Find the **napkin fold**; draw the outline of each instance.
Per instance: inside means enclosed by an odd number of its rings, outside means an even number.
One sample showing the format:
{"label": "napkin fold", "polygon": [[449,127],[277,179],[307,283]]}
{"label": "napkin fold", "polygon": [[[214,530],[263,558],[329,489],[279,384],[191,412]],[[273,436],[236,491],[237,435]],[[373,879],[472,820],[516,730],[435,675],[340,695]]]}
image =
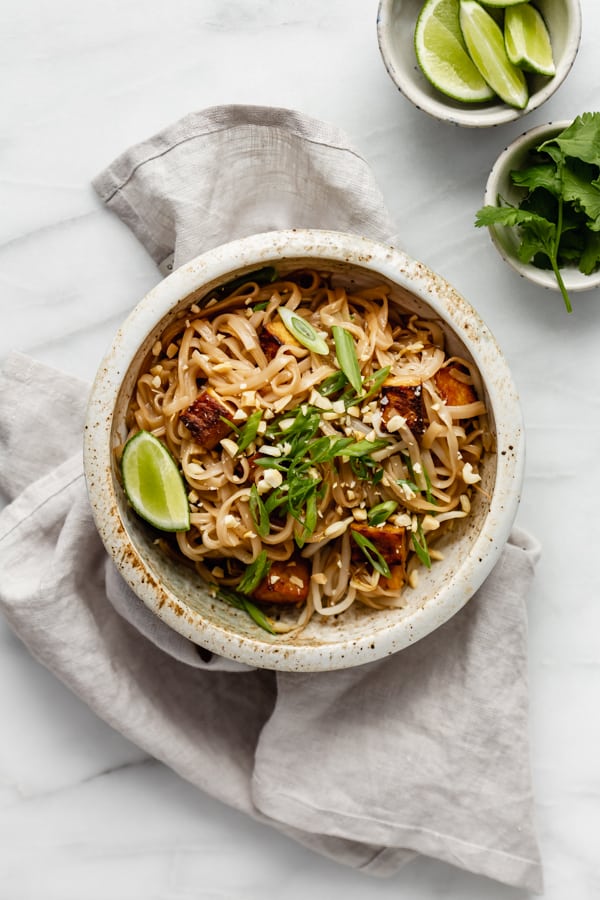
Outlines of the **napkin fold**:
{"label": "napkin fold", "polygon": [[[536,893],[542,890],[542,870],[535,832],[528,745],[526,596],[540,551],[536,541],[516,529],[492,573],[466,607],[431,635],[389,658],[352,669],[312,675],[255,670],[214,656],[178,635],[154,617],[127,587],[106,555],[93,523],[82,472],[81,435],[88,386],[20,354],[11,354],[0,370],[0,487],[10,502],[0,515],[0,608],[31,653],[114,728],[206,793],[283,832],[314,851],[374,875],[390,875],[419,853]],[[93,182],[100,198],[130,226],[164,273],[208,248],[249,233],[287,227],[316,227],[352,231],[392,243],[395,230],[369,168],[338,129],[288,110],[228,105],[192,114],[123,154]],[[36,566],[25,564],[34,547]]]}

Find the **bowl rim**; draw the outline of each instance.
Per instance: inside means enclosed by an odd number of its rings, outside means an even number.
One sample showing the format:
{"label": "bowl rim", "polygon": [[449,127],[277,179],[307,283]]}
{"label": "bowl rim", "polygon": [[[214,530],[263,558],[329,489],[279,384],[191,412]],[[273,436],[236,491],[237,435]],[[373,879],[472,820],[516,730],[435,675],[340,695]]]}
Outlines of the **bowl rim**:
{"label": "bowl rim", "polygon": [[[484,195],[484,205],[497,206],[498,185],[514,157],[548,138],[561,132],[574,122],[574,118],[553,121],[536,125],[518,136],[505,147],[496,159],[487,179]],[[493,226],[487,228],[493,245],[503,260],[518,274],[536,285],[558,292],[560,288],[552,271],[538,268],[529,263],[522,263],[506,246],[506,242],[502,240],[501,232]],[[600,270],[590,275],[584,275],[574,268],[562,268],[561,274],[569,293],[583,292],[593,290],[600,286]]]}
{"label": "bowl rim", "polygon": [[[166,277],[139,302],[121,326],[100,365],[89,396],[84,433],[84,471],[95,524],[105,546],[127,584],[155,614],[178,633],[218,654],[254,667],[292,671],[323,671],[344,668],[380,659],[415,642],[446,622],[470,600],[495,565],[508,539],[518,509],[524,469],[524,431],[519,398],[507,364],[491,332],[466,300],[444,279],[394,247],[354,234],[313,229],[291,229],[253,235],[225,244],[201,254]],[[150,568],[130,542],[119,515],[114,483],[111,439],[114,408],[122,382],[141,344],[171,308],[204,285],[247,267],[247,271],[282,257],[301,261],[318,258],[338,263],[350,263],[393,281],[425,302],[461,339],[481,371],[495,419],[497,445],[495,487],[492,499],[470,552],[460,563],[454,577],[416,610],[383,631],[369,630],[363,637],[314,645],[297,646],[230,634],[187,607],[185,617],[163,600],[169,591],[157,584]]]}
{"label": "bowl rim", "polygon": [[[379,49],[387,72],[399,91],[418,109],[437,119],[458,126],[473,128],[492,127],[518,120],[543,105],[558,89],[569,74],[577,56],[581,40],[582,20],[580,0],[564,0],[569,12],[570,29],[563,56],[555,75],[544,84],[542,88],[531,95],[526,107],[521,110],[499,102],[492,106],[477,104],[452,107],[450,98],[444,99],[444,94],[430,96],[416,82],[402,78],[395,64],[391,34],[392,12],[395,3],[405,0],[379,0],[377,16],[377,34]],[[419,68],[415,57],[414,68]]]}

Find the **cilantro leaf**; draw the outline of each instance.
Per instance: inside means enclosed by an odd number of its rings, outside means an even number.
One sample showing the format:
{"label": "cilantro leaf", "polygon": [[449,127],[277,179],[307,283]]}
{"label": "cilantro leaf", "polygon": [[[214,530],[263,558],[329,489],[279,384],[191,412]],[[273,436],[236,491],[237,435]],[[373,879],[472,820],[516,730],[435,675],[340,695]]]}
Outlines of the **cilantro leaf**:
{"label": "cilantro leaf", "polygon": [[532,191],[538,188],[543,188],[556,197],[560,196],[562,187],[560,178],[558,177],[555,166],[549,163],[530,166],[522,170],[515,170],[511,171],[510,176],[513,183],[517,186],[527,188]]}
{"label": "cilantro leaf", "polygon": [[573,202],[576,210],[584,211],[589,219],[587,227],[595,231],[600,230],[600,189],[582,178],[566,164],[562,173],[564,199]]}
{"label": "cilantro leaf", "polygon": [[579,270],[584,274],[588,275],[593,273],[600,265],[600,232],[596,231],[589,231],[587,235],[584,249],[579,261]]}
{"label": "cilantro leaf", "polygon": [[600,165],[600,112],[584,113],[576,118],[571,124],[557,136],[537,147],[539,151],[544,151],[554,158],[559,154],[563,158],[568,156],[576,158],[595,165]]}

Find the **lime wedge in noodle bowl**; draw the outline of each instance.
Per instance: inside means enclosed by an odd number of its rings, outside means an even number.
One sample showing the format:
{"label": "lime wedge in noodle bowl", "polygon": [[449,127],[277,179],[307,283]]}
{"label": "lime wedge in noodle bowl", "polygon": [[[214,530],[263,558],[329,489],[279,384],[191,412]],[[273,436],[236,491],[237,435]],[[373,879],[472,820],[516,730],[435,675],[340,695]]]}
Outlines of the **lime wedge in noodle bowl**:
{"label": "lime wedge in noodle bowl", "polygon": [[121,469],[124,489],[131,506],[144,519],[159,530],[172,532],[185,531],[190,528],[189,505],[183,480],[173,456],[162,442],[148,431],[140,431],[127,442],[123,451],[121,462]]}

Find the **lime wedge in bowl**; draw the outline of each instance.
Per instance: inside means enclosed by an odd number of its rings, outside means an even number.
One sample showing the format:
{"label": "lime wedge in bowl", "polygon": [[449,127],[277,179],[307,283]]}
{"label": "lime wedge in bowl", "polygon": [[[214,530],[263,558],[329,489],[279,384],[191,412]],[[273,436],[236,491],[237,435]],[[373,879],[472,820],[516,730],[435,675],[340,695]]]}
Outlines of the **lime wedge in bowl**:
{"label": "lime wedge in bowl", "polygon": [[521,109],[526,107],[529,97],[529,92],[524,73],[509,61],[505,47],[503,32],[490,14],[475,0],[460,0],[460,25],[467,49],[474,63],[484,79],[501,99],[509,105]]}
{"label": "lime wedge in bowl", "polygon": [[144,519],[158,529],[171,532],[185,531],[190,528],[189,505],[183,481],[177,465],[166,446],[150,432],[142,430],[132,437],[126,444],[122,454],[121,467],[124,490],[133,509]]}
{"label": "lime wedge in bowl", "polygon": [[476,103],[490,100],[494,97],[494,93],[469,56],[463,38],[459,21],[459,0],[427,0],[418,17],[415,29],[414,40],[416,57],[422,72],[431,83],[444,94],[458,101]]}
{"label": "lime wedge in bowl", "polygon": [[529,71],[548,76],[553,76],[556,72],[549,33],[543,18],[539,11],[533,6],[528,3],[521,3],[516,6],[507,8],[505,12],[504,30],[505,46],[509,60],[516,66]]}
{"label": "lime wedge in bowl", "polygon": [[507,8],[521,4],[527,0],[480,0],[483,6],[494,8]]}

